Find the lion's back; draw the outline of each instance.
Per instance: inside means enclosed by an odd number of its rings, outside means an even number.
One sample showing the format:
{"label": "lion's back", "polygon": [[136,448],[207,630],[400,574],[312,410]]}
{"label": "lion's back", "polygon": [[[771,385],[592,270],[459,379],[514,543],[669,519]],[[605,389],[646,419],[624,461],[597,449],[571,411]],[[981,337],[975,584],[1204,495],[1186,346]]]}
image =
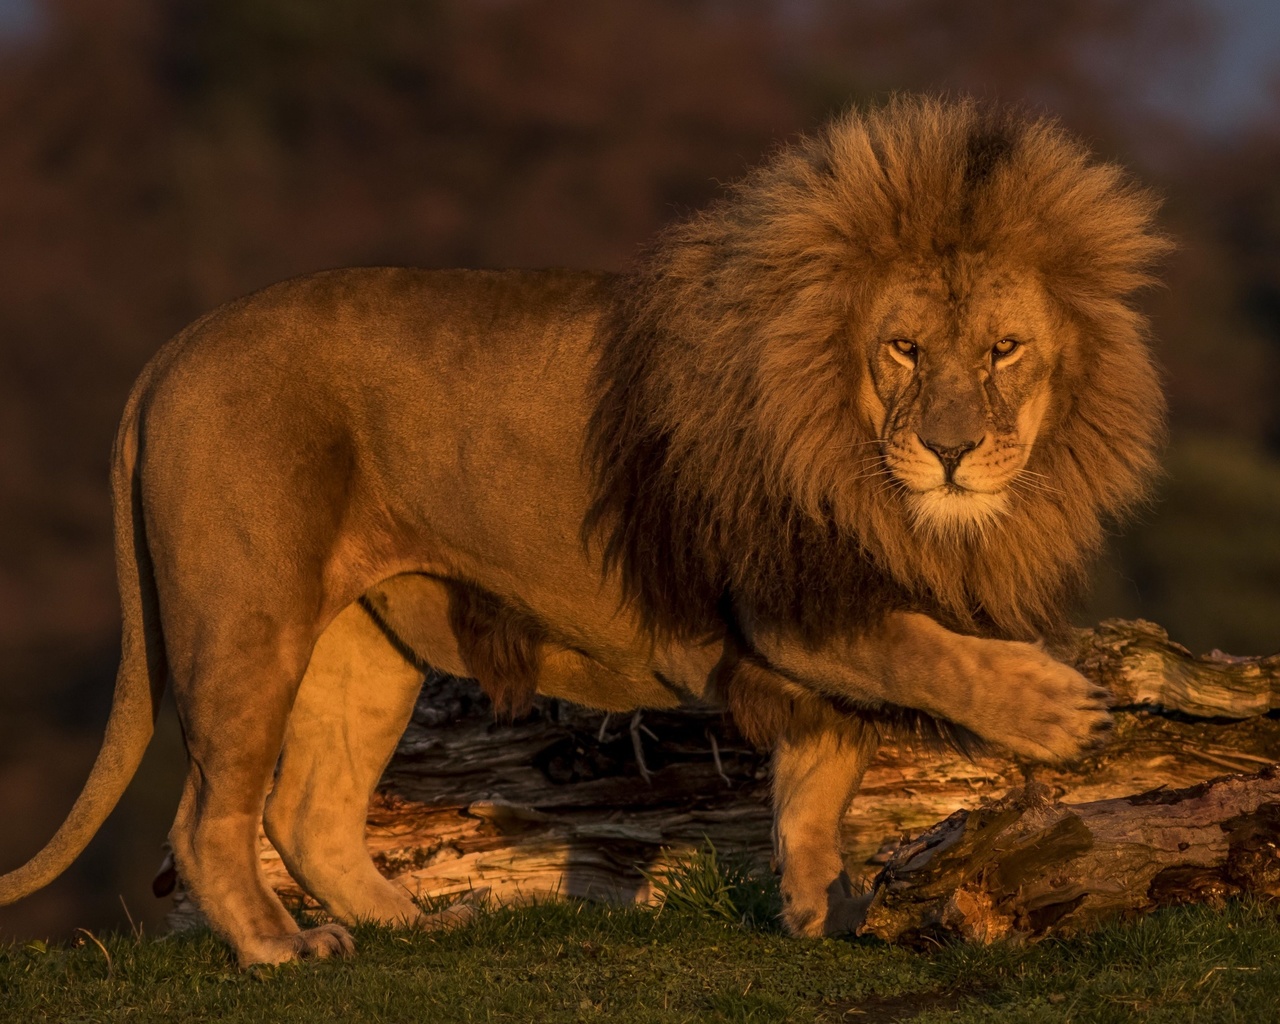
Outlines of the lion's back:
{"label": "lion's back", "polygon": [[[589,413],[592,342],[613,286],[609,275],[563,271],[439,271],[375,268],[331,271],[283,282],[219,308],[182,332],[147,366],[128,409],[142,439],[143,498],[153,507],[226,507],[254,504],[256,516],[281,486],[319,488],[314,478],[345,478],[348,500],[363,500],[438,537],[463,530],[462,513],[473,523],[492,520],[494,545],[506,546],[512,509],[529,506],[519,495],[535,486],[546,516],[564,524],[556,531],[575,538],[587,487],[581,471],[582,439]],[[241,503],[232,497],[251,479],[261,481]]]}
{"label": "lion's back", "polygon": [[325,271],[281,282],[224,304],[186,327],[157,354],[139,379],[137,403],[145,420],[163,420],[171,432],[216,427],[234,432],[237,423],[253,422],[260,428],[274,416],[293,417],[303,408],[319,419],[354,417],[375,426],[397,408],[428,420],[419,424],[424,430],[437,413],[456,419],[472,412],[492,418],[495,409],[549,390],[556,392],[565,416],[564,399],[585,393],[594,331],[608,302],[613,279],[606,274],[562,270],[532,271],[431,270],[377,267]]}

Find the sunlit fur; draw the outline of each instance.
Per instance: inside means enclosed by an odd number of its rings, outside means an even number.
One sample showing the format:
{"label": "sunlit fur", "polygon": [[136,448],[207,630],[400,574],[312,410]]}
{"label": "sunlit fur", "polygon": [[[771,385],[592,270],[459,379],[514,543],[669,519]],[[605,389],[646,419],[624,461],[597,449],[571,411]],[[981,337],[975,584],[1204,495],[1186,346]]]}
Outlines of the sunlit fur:
{"label": "sunlit fur", "polygon": [[[1060,629],[1064,604],[1102,542],[1104,523],[1143,499],[1155,470],[1165,406],[1146,340],[1146,320],[1129,302],[1168,245],[1151,227],[1156,202],[1113,165],[1092,161],[1084,147],[1048,120],[1026,121],[971,103],[900,97],[879,110],[851,113],[774,156],[712,207],[666,230],[623,283],[611,322],[601,331],[597,406],[587,444],[597,490],[585,532],[604,541],[605,556],[654,631],[686,636],[711,634],[726,608],[749,608],[754,620],[796,624],[812,637],[867,624],[890,608],[915,607],[958,629],[1027,639]],[[900,270],[970,260],[1036,281],[1062,334],[1038,434],[1016,478],[988,508],[986,530],[918,529],[955,520],[947,495],[913,498],[880,461],[884,409],[866,386],[872,357],[864,337],[873,310],[894,292]]]}

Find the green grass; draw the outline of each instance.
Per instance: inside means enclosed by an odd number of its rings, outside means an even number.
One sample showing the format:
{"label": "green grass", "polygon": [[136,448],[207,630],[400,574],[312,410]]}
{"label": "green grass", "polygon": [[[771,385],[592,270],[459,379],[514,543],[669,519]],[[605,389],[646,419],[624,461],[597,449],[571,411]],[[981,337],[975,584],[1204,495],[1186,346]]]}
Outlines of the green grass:
{"label": "green grass", "polygon": [[775,890],[711,851],[669,887],[669,902],[659,910],[566,902],[490,910],[464,930],[438,934],[399,933],[371,927],[356,929],[357,959],[236,971],[226,946],[206,933],[141,940],[125,935],[101,936],[72,947],[13,946],[0,949],[0,1022],[358,1022],[661,1022],[694,1021],[758,1022],[1019,1021],[1267,1022],[1280,1020],[1280,921],[1275,904],[1241,902],[1160,912],[1074,940],[983,947],[953,945],[916,953],[865,941],[804,941],[783,936],[762,909],[776,905]]}

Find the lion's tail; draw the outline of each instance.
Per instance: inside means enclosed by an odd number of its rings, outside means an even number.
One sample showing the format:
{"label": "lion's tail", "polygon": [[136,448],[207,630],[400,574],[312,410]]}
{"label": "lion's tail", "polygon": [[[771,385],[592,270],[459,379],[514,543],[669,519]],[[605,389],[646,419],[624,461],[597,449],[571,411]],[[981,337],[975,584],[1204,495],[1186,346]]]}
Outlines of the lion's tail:
{"label": "lion's tail", "polygon": [[167,672],[158,622],[156,586],[144,531],[137,470],[139,447],[139,408],[143,388],[140,382],[130,399],[113,450],[112,481],[116,561],[123,619],[121,660],[104,740],[85,785],[70,812],[51,840],[23,866],[0,877],[0,905],[7,905],[43,887],[63,872],[87,845],[118,802],[137,769],[150,740]]}

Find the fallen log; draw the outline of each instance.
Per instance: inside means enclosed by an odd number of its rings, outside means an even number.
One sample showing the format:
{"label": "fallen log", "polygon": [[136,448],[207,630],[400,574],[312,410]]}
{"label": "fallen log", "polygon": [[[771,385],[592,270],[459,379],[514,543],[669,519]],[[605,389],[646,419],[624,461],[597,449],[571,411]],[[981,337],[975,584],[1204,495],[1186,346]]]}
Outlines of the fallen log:
{"label": "fallen log", "polygon": [[[766,866],[771,856],[767,758],[749,746],[720,711],[702,710],[611,716],[540,698],[530,716],[511,724],[495,722],[488,701],[471,681],[438,677],[428,680],[412,721],[387,771],[369,817],[367,841],[380,870],[419,896],[447,895],[486,885],[500,901],[562,894],[615,901],[650,900],[649,877],[687,856],[708,838],[720,849]],[[1276,708],[1280,658],[1194,657],[1150,623],[1112,620],[1079,635],[1067,658],[1114,693],[1121,712],[1107,749],[1072,766],[1037,771],[1049,799],[1087,805],[1161,787],[1181,789],[1225,773],[1252,773],[1280,759],[1280,718],[1267,714]],[[905,841],[959,809],[976,810],[1023,784],[1022,769],[1008,760],[921,753],[886,743],[870,768],[840,831],[846,866],[856,884],[867,885]],[[268,879],[289,901],[307,903],[263,835],[259,850]],[[191,920],[191,905],[179,890],[174,923]]]}
{"label": "fallen log", "polygon": [[1164,629],[1148,621],[1111,619],[1090,630],[1077,631],[1075,643],[1063,654],[1083,673],[1110,691],[1117,707],[1162,709],[1200,717],[1242,718],[1263,715],[1280,708],[1280,654],[1264,657],[1236,657],[1216,650],[1200,657],[1170,640]]}
{"label": "fallen log", "polygon": [[1180,790],[1159,789],[1142,794],[1080,804],[1049,802],[1045,788],[1035,783],[976,810],[958,812],[897,848],[873,884],[866,919],[858,933],[912,945],[955,938],[979,942],[1080,933],[1106,921],[1173,904],[1212,901],[1243,894],[1280,899],[1280,765],[1249,775],[1228,775]]}

